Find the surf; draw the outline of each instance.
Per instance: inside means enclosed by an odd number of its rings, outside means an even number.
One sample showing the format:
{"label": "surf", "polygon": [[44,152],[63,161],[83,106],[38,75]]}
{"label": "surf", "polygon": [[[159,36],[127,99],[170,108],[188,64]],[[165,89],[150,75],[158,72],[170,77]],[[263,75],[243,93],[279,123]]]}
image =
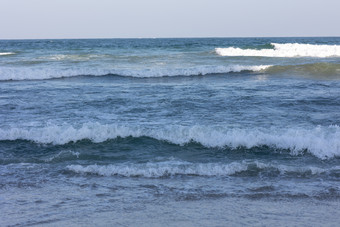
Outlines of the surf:
{"label": "surf", "polygon": [[283,58],[304,57],[324,58],[335,57],[340,57],[340,45],[318,45],[312,44],[290,43],[286,43],[282,44],[278,43],[270,43],[274,47],[270,49],[242,49],[238,47],[218,48],[215,49],[216,54],[223,56],[237,56],[260,57],[279,57]]}
{"label": "surf", "polygon": [[134,69],[102,69],[90,68],[68,69],[64,69],[36,68],[5,68],[7,67],[0,68],[0,81],[5,81],[12,80],[16,81],[25,80],[43,80],[63,78],[83,76],[102,76],[113,75],[125,77],[142,78],[172,77],[185,76],[196,76],[214,74],[240,73],[243,72],[257,72],[269,68],[271,65],[246,65],[212,66],[206,65],[208,66],[199,66],[183,68],[149,68],[132,70]]}
{"label": "surf", "polygon": [[261,146],[267,146],[272,148],[285,149],[289,150],[292,155],[301,155],[306,151],[318,158],[323,159],[335,158],[340,156],[340,127],[335,125],[324,127],[319,126],[310,129],[298,128],[292,128],[284,130],[275,128],[266,129],[262,128],[255,128],[249,129],[221,127],[205,126],[196,125],[192,126],[171,126],[159,128],[152,128],[144,126],[139,126],[112,124],[86,123],[79,127],[68,125],[61,126],[57,125],[53,125],[41,128],[36,128],[30,129],[20,128],[0,129],[0,141],[6,141],[25,140],[43,144],[48,144],[61,145],[71,143],[76,143],[82,140],[89,140],[95,143],[101,143],[112,139],[132,137],[149,137],[160,141],[164,141],[181,146],[194,142],[208,148],[224,148],[237,149],[240,147],[244,147],[248,149]]}
{"label": "surf", "polygon": [[16,54],[13,52],[0,52],[0,56],[12,55]]}
{"label": "surf", "polygon": [[166,161],[141,163],[129,163],[100,165],[70,165],[66,166],[66,170],[79,174],[87,174],[103,176],[139,177],[152,178],[160,178],[176,176],[216,177],[221,177],[234,176],[240,174],[244,176],[254,176],[254,174],[266,173],[266,172],[276,176],[292,176],[297,175],[307,177],[333,174],[340,170],[339,166],[327,168],[322,168],[314,166],[303,167],[299,167],[281,164],[279,165],[272,163],[265,163],[261,161],[236,161],[229,163],[196,163],[179,160],[170,160]]}

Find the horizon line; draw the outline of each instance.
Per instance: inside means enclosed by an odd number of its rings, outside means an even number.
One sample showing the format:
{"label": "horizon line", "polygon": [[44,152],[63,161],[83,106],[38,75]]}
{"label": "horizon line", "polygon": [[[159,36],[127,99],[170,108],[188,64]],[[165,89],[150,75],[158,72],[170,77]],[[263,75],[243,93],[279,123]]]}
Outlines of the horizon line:
{"label": "horizon line", "polygon": [[197,37],[193,36],[190,36],[186,37],[106,37],[86,38],[0,38],[0,40],[81,40],[110,39],[200,39],[219,38],[270,38],[340,38],[340,36],[227,36],[229,37],[223,36],[205,36]]}

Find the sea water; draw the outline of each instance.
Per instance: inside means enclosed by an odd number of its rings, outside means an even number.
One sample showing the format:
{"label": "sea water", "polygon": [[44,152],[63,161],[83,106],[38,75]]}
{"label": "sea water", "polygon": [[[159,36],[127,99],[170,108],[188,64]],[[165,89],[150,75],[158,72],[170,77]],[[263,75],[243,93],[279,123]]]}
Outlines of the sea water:
{"label": "sea water", "polygon": [[202,39],[123,39],[59,40],[0,40],[0,226],[62,225],[89,226],[97,225],[130,226],[203,226],[268,225],[335,226],[339,223],[340,169],[340,38],[206,38]]}

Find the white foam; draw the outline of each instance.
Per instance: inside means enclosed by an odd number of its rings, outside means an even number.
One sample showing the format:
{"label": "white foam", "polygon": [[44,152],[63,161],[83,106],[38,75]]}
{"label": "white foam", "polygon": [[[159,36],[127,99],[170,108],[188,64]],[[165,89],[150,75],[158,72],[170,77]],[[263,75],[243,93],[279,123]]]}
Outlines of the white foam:
{"label": "white foam", "polygon": [[62,158],[62,157],[71,155],[72,156],[76,156],[76,158],[79,158],[80,153],[79,152],[75,152],[71,150],[65,150],[61,151],[57,154],[50,157],[46,159],[45,158],[45,162],[51,162],[57,159]]}
{"label": "white foam", "polygon": [[271,163],[264,163],[256,161],[255,163],[257,168],[262,169],[269,169],[279,171],[281,175],[298,173],[301,174],[306,174],[317,175],[332,171],[334,170],[334,168],[328,169],[312,166],[300,166],[280,165],[275,164]]}
{"label": "white foam", "polygon": [[275,49],[259,49],[261,50],[253,49],[244,49],[232,47],[226,48],[216,48],[215,51],[218,55],[225,56],[248,56],[271,57],[316,57],[320,58],[331,57],[340,57],[340,45],[314,45],[310,44],[288,43],[284,44],[272,43]]}
{"label": "white foam", "polygon": [[16,53],[12,52],[0,52],[0,56],[9,55],[13,55]]}
{"label": "white foam", "polygon": [[53,55],[41,57],[37,58],[40,59],[45,59],[57,61],[69,60],[74,61],[86,61],[91,59],[104,57],[108,55],[90,54],[56,54],[58,55]]}
{"label": "white foam", "polygon": [[109,71],[105,70],[83,69],[84,68],[72,69],[61,69],[61,70],[50,68],[36,68],[32,67],[18,68],[11,68],[4,67],[0,68],[0,80],[40,80],[58,78],[70,77],[80,75],[86,75],[93,74],[94,76],[105,75],[109,73]]}
{"label": "white foam", "polygon": [[253,172],[255,167],[259,171],[278,171],[278,173],[282,175],[293,174],[300,174],[317,175],[330,172],[335,170],[334,168],[328,169],[313,166],[305,167],[301,167],[282,165],[278,166],[272,163],[252,162],[247,161],[233,162],[228,164],[218,163],[193,163],[181,161],[165,161],[161,162],[150,162],[142,164],[132,163],[127,163],[103,165],[89,165],[85,166],[81,165],[68,165],[65,169],[81,174],[96,174],[102,176],[110,176],[139,177],[155,178],[162,177],[166,177],[178,175],[207,176],[228,176],[244,172],[249,170]]}
{"label": "white foam", "polygon": [[84,173],[95,174],[105,176],[112,176],[116,175],[128,177],[162,177],[178,175],[185,175],[208,176],[225,176],[232,175],[238,172],[246,171],[248,167],[247,164],[234,162],[229,164],[209,163],[204,164],[200,163],[197,164],[177,161],[177,162],[169,161],[171,162],[165,162],[153,163],[151,162],[143,164],[133,164],[129,163],[116,165],[90,165],[86,166],[76,165],[70,165],[66,167],[69,170],[78,173],[86,174]]}
{"label": "white foam", "polygon": [[97,143],[120,137],[124,138],[129,136],[136,137],[147,136],[159,140],[164,140],[179,145],[183,145],[192,141],[199,143],[207,147],[225,147],[236,148],[242,146],[248,148],[265,145],[282,149],[289,149],[293,155],[298,155],[305,150],[322,159],[336,157],[340,156],[340,126],[321,127],[321,126],[311,129],[294,128],[288,129],[281,129],[271,128],[265,129],[261,128],[243,129],[231,129],[227,127],[191,126],[171,126],[160,128],[151,128],[139,126],[114,125],[104,125],[97,123],[87,123],[80,127],[51,125],[43,128],[36,128],[28,129],[20,128],[0,129],[0,140],[15,140],[20,139],[33,141],[39,143],[65,144],[71,142],[87,139]]}
{"label": "white foam", "polygon": [[216,74],[236,72],[249,71],[258,71],[263,70],[271,66],[269,65],[257,65],[253,66],[233,65],[228,66],[201,66],[185,68],[158,68],[134,70],[122,69],[102,69],[88,68],[66,69],[36,68],[6,68],[4,67],[0,68],[0,80],[29,80],[38,79],[38,80],[55,78],[72,77],[81,75],[85,75],[100,76],[111,74],[123,76],[145,78],[157,77],[172,76],[190,76],[201,75]]}

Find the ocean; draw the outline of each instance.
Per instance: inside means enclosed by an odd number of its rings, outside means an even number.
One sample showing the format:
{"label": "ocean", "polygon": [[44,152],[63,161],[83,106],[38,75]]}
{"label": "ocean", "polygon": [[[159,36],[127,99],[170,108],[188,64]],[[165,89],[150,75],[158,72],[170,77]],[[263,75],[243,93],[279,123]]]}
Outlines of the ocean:
{"label": "ocean", "polygon": [[317,38],[221,38],[42,40],[0,40],[0,226],[263,226],[338,226],[340,219],[340,37]]}

